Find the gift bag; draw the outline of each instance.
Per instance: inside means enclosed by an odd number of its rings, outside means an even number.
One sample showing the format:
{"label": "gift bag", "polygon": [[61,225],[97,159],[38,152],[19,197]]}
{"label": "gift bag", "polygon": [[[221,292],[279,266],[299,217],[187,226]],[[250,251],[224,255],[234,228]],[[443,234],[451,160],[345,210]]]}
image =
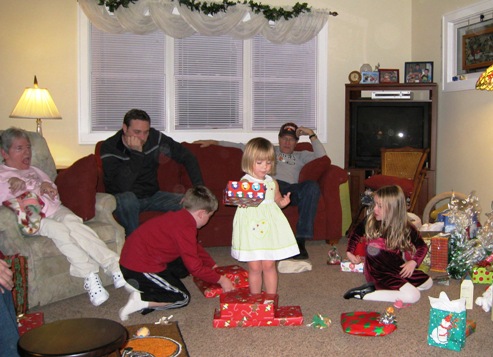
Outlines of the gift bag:
{"label": "gift bag", "polygon": [[466,338],[466,303],[464,298],[450,301],[446,293],[441,291],[439,298],[429,297],[431,307],[430,311],[428,335],[428,345],[452,350],[459,351],[464,347]]}
{"label": "gift bag", "polygon": [[28,272],[27,257],[17,254],[12,256],[5,256],[4,260],[9,264],[13,273],[13,280],[14,286],[12,290],[14,305],[16,312],[18,316],[26,313],[28,308]]}

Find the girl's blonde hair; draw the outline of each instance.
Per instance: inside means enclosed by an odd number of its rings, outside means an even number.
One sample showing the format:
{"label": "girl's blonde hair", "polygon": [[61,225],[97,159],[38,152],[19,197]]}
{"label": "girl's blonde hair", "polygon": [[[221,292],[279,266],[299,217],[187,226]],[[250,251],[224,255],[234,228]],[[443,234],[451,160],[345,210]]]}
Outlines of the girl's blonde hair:
{"label": "girl's blonde hair", "polygon": [[385,186],[377,190],[374,194],[380,198],[383,212],[381,221],[376,220],[373,211],[368,217],[366,224],[366,236],[369,241],[380,237],[386,238],[386,245],[388,249],[393,250],[409,251],[413,253],[415,249],[413,244],[411,244],[410,232],[411,232],[407,214],[407,205],[406,198],[400,186],[394,185],[392,186]]}
{"label": "girl's blonde hair", "polygon": [[275,174],[275,152],[273,144],[268,140],[262,137],[258,137],[252,139],[246,144],[241,163],[241,167],[244,172],[251,175],[253,174],[253,168],[255,161],[262,160],[266,160],[271,161],[272,165],[271,172],[270,170],[269,174]]}

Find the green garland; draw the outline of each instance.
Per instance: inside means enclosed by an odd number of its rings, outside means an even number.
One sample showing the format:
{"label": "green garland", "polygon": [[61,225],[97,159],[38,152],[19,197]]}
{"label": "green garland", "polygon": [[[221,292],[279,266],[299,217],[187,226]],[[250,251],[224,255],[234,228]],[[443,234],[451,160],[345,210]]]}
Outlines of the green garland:
{"label": "green garland", "polygon": [[[171,0],[173,1],[177,1],[180,5],[185,6],[192,11],[196,11],[204,13],[206,15],[213,15],[220,12],[226,12],[229,7],[239,4],[243,4],[247,5],[257,14],[261,12],[268,21],[276,21],[282,18],[287,20],[296,17],[305,12],[310,12],[311,8],[305,3],[297,3],[293,6],[291,11],[280,8],[273,8],[268,5],[264,5],[253,1],[242,0],[233,1],[223,0],[222,3],[207,3],[206,1],[186,0]],[[130,3],[135,3],[139,0],[99,0],[99,5],[108,7],[109,11],[113,12],[121,6],[127,8]],[[337,16],[337,13],[331,11],[330,15]]]}

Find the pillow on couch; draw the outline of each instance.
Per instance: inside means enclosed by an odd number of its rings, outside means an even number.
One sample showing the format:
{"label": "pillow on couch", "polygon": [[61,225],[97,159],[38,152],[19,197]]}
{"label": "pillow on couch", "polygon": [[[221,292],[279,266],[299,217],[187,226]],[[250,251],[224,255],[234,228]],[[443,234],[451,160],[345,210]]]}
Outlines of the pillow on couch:
{"label": "pillow on couch", "polygon": [[299,178],[299,182],[301,182],[309,180],[318,181],[324,172],[328,169],[331,164],[331,160],[328,156],[324,156],[313,160],[307,163],[301,170]]}
{"label": "pillow on couch", "polygon": [[92,219],[95,215],[96,192],[98,177],[96,158],[94,154],[89,155],[80,159],[68,168],[60,171],[55,180],[62,203],[85,221]]}
{"label": "pillow on couch", "polygon": [[384,175],[373,175],[364,181],[365,185],[373,190],[377,190],[381,187],[391,185],[397,185],[401,187],[405,195],[408,197],[412,194],[414,186],[413,180],[409,179],[392,176]]}

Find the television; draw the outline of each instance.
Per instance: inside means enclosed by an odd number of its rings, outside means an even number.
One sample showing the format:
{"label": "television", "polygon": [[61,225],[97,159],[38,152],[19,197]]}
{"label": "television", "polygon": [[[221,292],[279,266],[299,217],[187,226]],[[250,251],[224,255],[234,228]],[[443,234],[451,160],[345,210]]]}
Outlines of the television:
{"label": "television", "polygon": [[380,167],[380,148],[396,148],[408,146],[416,148],[429,148],[431,140],[431,126],[430,117],[431,103],[415,101],[404,102],[380,101],[374,102],[364,101],[351,103],[350,131],[349,136],[350,143],[349,148],[349,168],[365,168],[372,169]]}

